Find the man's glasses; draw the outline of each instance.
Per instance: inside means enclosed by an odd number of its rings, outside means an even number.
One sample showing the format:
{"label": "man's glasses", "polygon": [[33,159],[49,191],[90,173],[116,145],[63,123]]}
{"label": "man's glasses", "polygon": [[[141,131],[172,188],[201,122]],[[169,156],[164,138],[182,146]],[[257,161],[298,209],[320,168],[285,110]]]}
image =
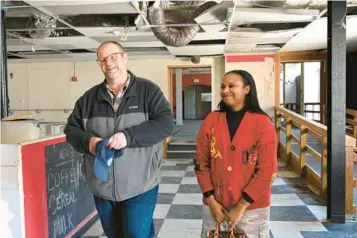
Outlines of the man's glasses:
{"label": "man's glasses", "polygon": [[122,52],[115,52],[117,53],[113,53],[106,57],[102,59],[97,59],[97,61],[100,65],[104,65],[107,59],[108,60],[110,61],[108,62],[112,62],[116,60],[117,60],[117,56],[118,54],[121,55],[125,54]]}

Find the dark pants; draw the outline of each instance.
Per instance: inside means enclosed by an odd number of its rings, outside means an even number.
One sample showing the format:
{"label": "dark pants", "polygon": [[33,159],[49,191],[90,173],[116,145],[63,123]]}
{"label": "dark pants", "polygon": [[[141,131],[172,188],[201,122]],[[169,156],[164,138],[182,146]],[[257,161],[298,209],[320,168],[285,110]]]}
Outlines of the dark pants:
{"label": "dark pants", "polygon": [[151,238],[155,237],[153,218],[152,219],[155,208],[158,194],[158,185],[155,188],[142,194],[121,202],[116,202],[104,199],[94,196],[94,201],[101,220],[104,231],[109,238]]}

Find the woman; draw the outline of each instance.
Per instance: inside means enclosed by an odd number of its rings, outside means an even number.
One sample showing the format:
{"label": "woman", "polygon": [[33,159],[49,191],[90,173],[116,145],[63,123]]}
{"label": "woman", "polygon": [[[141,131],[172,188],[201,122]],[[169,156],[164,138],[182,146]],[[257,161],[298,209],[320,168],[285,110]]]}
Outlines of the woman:
{"label": "woman", "polygon": [[234,70],[225,74],[222,84],[220,94],[222,99],[219,105],[219,111],[215,111],[209,114],[204,121],[197,136],[197,149],[195,163],[195,173],[202,191],[204,207],[202,237],[206,237],[208,230],[215,230],[216,222],[221,223],[221,229],[234,230],[239,233],[245,233],[247,237],[269,237],[270,203],[271,186],[277,175],[277,138],[274,126],[271,120],[262,110],[259,105],[255,83],[252,75],[243,70]]}

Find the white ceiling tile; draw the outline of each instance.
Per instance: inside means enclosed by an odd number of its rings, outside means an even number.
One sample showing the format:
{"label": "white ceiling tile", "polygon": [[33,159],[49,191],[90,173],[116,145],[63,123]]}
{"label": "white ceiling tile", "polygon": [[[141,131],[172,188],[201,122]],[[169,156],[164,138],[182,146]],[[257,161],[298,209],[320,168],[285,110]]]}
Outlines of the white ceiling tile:
{"label": "white ceiling tile", "polygon": [[134,36],[128,35],[126,40],[122,40],[121,38],[123,37],[121,35],[117,36],[115,36],[111,35],[113,36],[97,37],[91,37],[95,40],[99,42],[101,42],[110,40],[125,42],[146,42],[152,42],[159,41],[154,35],[138,36]]}
{"label": "white ceiling tile", "polygon": [[[125,35],[125,31],[124,27],[76,27],[76,30],[83,34],[84,35],[91,37],[115,37],[114,31],[118,32],[118,33],[120,37],[124,35]],[[153,35],[152,31],[148,28],[137,30],[136,29],[135,27],[129,27],[128,31],[127,32],[127,36],[131,37],[136,36],[153,36]]]}
{"label": "white ceiling tile", "polygon": [[11,45],[7,46],[7,50],[10,51],[15,51],[13,52],[20,51],[32,51],[34,47],[35,51],[38,50],[50,50],[50,48],[42,46],[34,45],[30,44],[32,45]]}
{"label": "white ceiling tile", "polygon": [[209,33],[203,32],[199,32],[194,38],[193,40],[197,41],[198,40],[213,40],[226,39],[228,32],[219,32]]}
{"label": "white ceiling tile", "polygon": [[87,37],[80,36],[78,37],[53,37],[42,39],[28,39],[35,44],[40,45],[44,45],[50,47],[52,46],[50,45],[60,45],[65,44],[74,46],[80,48],[94,48],[98,47],[100,43],[92,39]]}
{"label": "white ceiling tile", "polygon": [[[262,9],[256,8],[236,8],[232,21],[232,24],[263,23],[289,22],[313,21],[314,17],[319,14],[319,10],[295,9],[278,9],[266,8]],[[233,9],[229,8],[228,10],[227,19],[230,19],[230,16]]]}
{"label": "white ceiling tile", "polygon": [[89,14],[125,14],[129,13],[133,14],[137,14],[137,11],[133,5],[129,2],[107,1],[32,1],[32,4],[39,6],[43,6],[47,9],[54,14],[59,15],[68,15]]}

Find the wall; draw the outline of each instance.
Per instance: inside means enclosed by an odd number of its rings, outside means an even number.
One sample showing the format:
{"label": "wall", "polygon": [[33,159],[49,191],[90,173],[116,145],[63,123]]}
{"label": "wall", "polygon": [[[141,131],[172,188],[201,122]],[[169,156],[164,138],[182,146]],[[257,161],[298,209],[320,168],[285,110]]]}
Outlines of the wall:
{"label": "wall", "polygon": [[268,54],[266,55],[247,55],[227,56],[226,59],[225,71],[227,72],[231,70],[245,70],[252,74],[256,84],[259,102],[262,109],[272,117],[274,115],[275,97],[274,59],[274,54]]}
{"label": "wall", "polygon": [[[25,63],[22,61],[8,61],[10,109],[50,109],[59,111],[44,111],[34,114],[35,118],[51,122],[66,122],[69,112],[64,112],[63,109],[72,109],[77,99],[87,90],[96,84],[100,83],[104,78],[96,62],[60,62],[38,63]],[[169,98],[169,67],[183,68],[191,65],[205,67],[211,67],[211,72],[212,98],[211,109],[215,111],[220,100],[220,86],[224,73],[232,69],[244,69],[251,72],[256,81],[259,98],[262,108],[271,113],[274,105],[274,65],[270,60],[265,61],[266,56],[259,55],[254,57],[241,55],[234,58],[228,57],[209,57],[201,58],[201,63],[195,65],[187,61],[176,59],[163,59],[141,60],[129,61],[128,68],[138,76],[147,78],[158,84],[163,91],[166,98]],[[78,76],[78,81],[72,83],[70,79],[74,75]],[[268,54],[268,58],[274,56]]]}
{"label": "wall", "polygon": [[[211,86],[211,73],[202,73],[200,74],[182,74],[182,86],[197,85],[204,85]],[[175,73],[173,76],[173,83],[175,89],[175,84],[176,80]],[[198,82],[194,82],[194,79],[198,79],[200,81]]]}
{"label": "wall", "polygon": [[213,74],[212,81],[212,100],[211,105],[212,111],[216,110],[221,99],[220,94],[220,90],[221,82],[224,76],[226,68],[225,69],[226,64],[225,62],[225,58],[221,57],[222,58],[215,58],[213,59],[212,76]]}
{"label": "wall", "polygon": [[299,63],[287,63],[285,66],[285,99],[284,103],[295,103],[299,104],[300,100],[299,99],[298,100],[299,94],[300,86],[298,78],[302,77],[301,76],[301,64]]}
{"label": "wall", "polygon": [[[25,63],[17,61],[16,63],[9,61],[8,66],[9,96],[11,109],[50,109],[59,111],[48,111],[34,114],[36,119],[53,122],[65,122],[70,114],[62,109],[72,109],[77,99],[88,89],[104,80],[102,73],[96,62],[71,62],[29,63]],[[137,60],[128,62],[128,67],[132,72],[138,76],[150,79],[161,87],[166,98],[169,96],[168,83],[168,66],[182,66],[193,65],[192,63],[178,59],[156,59],[154,60]],[[213,58],[208,57],[206,58],[201,58],[201,63],[196,65],[212,67],[213,62]],[[70,78],[75,74],[78,78],[78,82],[71,82]]]}
{"label": "wall", "polygon": [[346,93],[346,107],[352,109],[357,110],[357,99],[356,95],[357,85],[357,52],[356,52],[347,55],[346,77],[347,90]]}
{"label": "wall", "polygon": [[203,120],[211,110],[211,103],[209,102],[205,102],[201,100],[201,94],[204,93],[210,93],[211,91],[211,87],[207,86],[196,86],[196,118],[199,120]]}
{"label": "wall", "polygon": [[[200,74],[182,74],[182,87],[188,86],[201,85],[211,86],[211,73],[202,73]],[[173,104],[173,110],[177,109],[176,108],[176,75],[174,74],[174,70],[171,71],[172,75],[172,79],[173,91],[172,89],[173,97],[173,101],[172,106]],[[199,81],[198,83],[194,82],[194,79],[199,79]]]}
{"label": "wall", "polygon": [[20,238],[25,237],[25,233],[24,210],[24,204],[23,200],[24,196],[21,170],[22,164],[20,158],[19,152],[20,150],[18,145],[14,144],[1,144],[1,164],[0,169],[1,173],[0,191],[1,195],[0,204],[0,210],[2,218],[0,223],[1,237],[18,237]]}

